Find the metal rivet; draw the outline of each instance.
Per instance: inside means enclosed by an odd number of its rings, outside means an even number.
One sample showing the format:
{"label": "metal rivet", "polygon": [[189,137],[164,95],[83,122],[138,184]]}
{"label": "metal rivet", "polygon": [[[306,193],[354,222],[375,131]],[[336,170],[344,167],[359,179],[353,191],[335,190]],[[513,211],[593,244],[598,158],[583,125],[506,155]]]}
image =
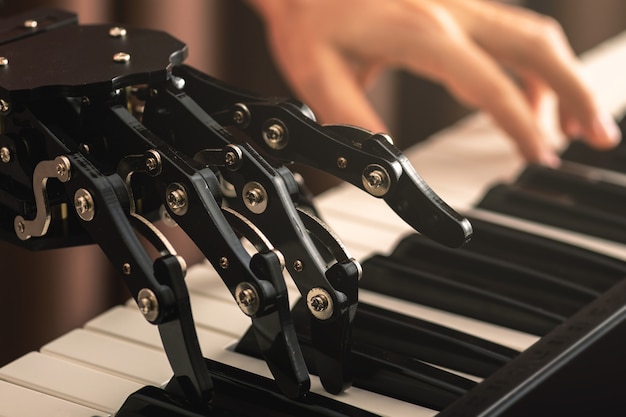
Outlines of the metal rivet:
{"label": "metal rivet", "polygon": [[81,219],[85,221],[90,221],[94,219],[95,213],[95,206],[93,198],[91,194],[85,188],[81,188],[76,191],[74,198],[74,205],[77,213]]}
{"label": "metal rivet", "polygon": [[113,59],[115,62],[120,63],[125,63],[129,62],[131,57],[130,54],[123,52],[119,52],[115,54],[114,53]]}
{"label": "metal rivet", "polygon": [[122,266],[122,271],[124,275],[130,275],[132,271],[131,265],[128,263],[124,263]]}
{"label": "metal rivet", "polygon": [[221,257],[219,260],[219,264],[220,268],[225,269],[227,269],[229,266],[229,261],[227,257]]}
{"label": "metal rivet", "polygon": [[11,161],[11,153],[8,147],[1,147],[0,150],[0,159],[3,163],[7,163]]}
{"label": "metal rivet", "polygon": [[347,159],[343,157],[339,157],[337,160],[337,166],[342,169],[344,169],[347,167],[348,163]]}
{"label": "metal rivet", "polygon": [[15,229],[18,234],[23,234],[25,230],[25,224],[22,222],[24,221],[18,221],[15,225]]}
{"label": "metal rivet", "polygon": [[32,29],[37,28],[38,24],[38,22],[37,20],[29,19],[24,21],[23,25],[25,28]]}
{"label": "metal rivet", "polygon": [[0,67],[8,66],[9,62],[8,58],[4,57],[0,57]]}
{"label": "metal rivet", "polygon": [[125,28],[117,26],[116,26],[109,29],[109,34],[110,36],[115,38],[122,37],[126,36],[127,32],[127,30]]}

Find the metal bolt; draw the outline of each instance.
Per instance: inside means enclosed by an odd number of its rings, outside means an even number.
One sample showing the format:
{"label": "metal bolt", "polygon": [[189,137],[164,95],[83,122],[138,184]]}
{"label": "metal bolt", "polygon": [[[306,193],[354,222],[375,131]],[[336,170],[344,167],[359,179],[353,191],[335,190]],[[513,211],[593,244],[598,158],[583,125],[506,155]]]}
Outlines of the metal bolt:
{"label": "metal bolt", "polygon": [[125,28],[117,26],[116,26],[109,29],[109,36],[116,38],[126,36],[127,32],[127,30]]}
{"label": "metal bolt", "polygon": [[248,190],[247,191],[245,195],[247,201],[250,206],[255,206],[260,203],[263,202],[264,198],[262,191],[260,188],[252,188]]}
{"label": "metal bolt", "polygon": [[371,171],[367,176],[367,180],[371,187],[380,187],[384,182],[384,177],[381,171]]}
{"label": "metal bolt", "polygon": [[166,192],[166,201],[169,207],[175,214],[180,215],[184,215],[187,211],[188,207],[187,194],[185,190],[182,185],[175,183],[168,185]]}
{"label": "metal bolt", "polygon": [[366,190],[371,194],[378,197],[384,196],[389,190],[391,186],[390,178],[386,170],[381,165],[372,164],[365,168],[362,177],[362,183]]}
{"label": "metal bolt", "polygon": [[11,161],[11,153],[8,147],[1,147],[0,150],[0,159],[3,163],[7,163]]}
{"label": "metal bolt", "polygon": [[232,119],[236,126],[243,128],[247,127],[249,123],[250,119],[250,111],[245,105],[240,103],[235,103],[232,115]]}
{"label": "metal bolt", "polygon": [[346,168],[348,163],[347,159],[343,157],[339,157],[337,160],[337,166],[342,169],[344,169]]}
{"label": "metal bolt", "polygon": [[90,221],[94,219],[95,213],[95,206],[93,198],[91,194],[85,188],[81,188],[76,191],[74,198],[74,203],[76,211],[80,218],[85,221]]}
{"label": "metal bolt", "polygon": [[238,159],[236,153],[232,151],[228,151],[225,155],[225,162],[227,166],[231,166],[235,165]]}
{"label": "metal bolt", "polygon": [[319,312],[323,311],[327,309],[329,304],[327,297],[321,294],[320,294],[313,296],[310,301],[310,305],[312,309]]}
{"label": "metal bolt", "polygon": [[9,59],[3,56],[1,57],[0,58],[0,67],[4,67],[8,65],[9,63]]}
{"label": "metal bolt", "polygon": [[269,125],[266,130],[266,134],[269,141],[276,142],[280,142],[282,139],[284,134],[284,130],[282,126],[278,124],[274,123],[274,124]]}
{"label": "metal bolt", "polygon": [[304,267],[304,263],[300,260],[296,260],[293,264],[293,267],[296,272],[300,272],[303,271]]}
{"label": "metal bolt", "polygon": [[281,121],[277,119],[269,119],[266,123],[262,133],[263,138],[265,142],[270,148],[278,150],[282,149],[287,146],[288,140],[287,129]]}
{"label": "metal bolt", "polygon": [[243,194],[243,199],[244,203],[248,209],[252,212],[256,214],[260,214],[264,212],[267,207],[267,193],[264,187],[258,182],[253,181],[244,185],[242,192]]}
{"label": "metal bolt", "polygon": [[32,29],[37,28],[38,24],[38,22],[37,20],[29,19],[24,21],[23,25],[25,28]]}
{"label": "metal bolt", "polygon": [[239,110],[235,110],[233,113],[233,121],[238,125],[242,124],[244,120],[244,115],[243,111]]}
{"label": "metal bolt", "polygon": [[250,283],[246,282],[242,282],[237,285],[235,292],[235,299],[237,303],[240,308],[245,314],[249,316],[254,314],[258,311],[259,305],[259,297],[257,291]]}
{"label": "metal bolt", "polygon": [[0,113],[5,114],[9,112],[10,108],[10,103],[7,101],[3,99],[0,99]]}
{"label": "metal bolt", "polygon": [[25,230],[25,225],[22,221],[18,221],[20,222],[17,222],[15,228],[18,233],[19,234],[23,234]]}
{"label": "metal bolt", "polygon": [[227,257],[221,257],[219,260],[219,264],[220,268],[225,269],[227,269],[229,266],[229,261]]}
{"label": "metal bolt", "polygon": [[137,299],[137,304],[141,312],[148,321],[153,321],[157,319],[159,312],[159,308],[158,301],[155,294],[150,289],[144,288],[139,291]]}
{"label": "metal bolt", "polygon": [[329,319],[333,314],[333,302],[329,293],[325,289],[318,287],[310,289],[307,295],[307,305],[312,315],[318,319],[323,320]]}
{"label": "metal bolt", "polygon": [[131,57],[130,54],[123,52],[119,52],[115,54],[114,54],[113,58],[114,62],[121,63],[125,63],[129,62]]}
{"label": "metal bolt", "polygon": [[146,159],[145,165],[148,172],[153,171],[158,167],[158,163],[155,157],[150,157]]}
{"label": "metal bolt", "polygon": [[122,271],[124,275],[130,275],[132,271],[131,265],[128,263],[124,263],[122,266]]}
{"label": "metal bolt", "polygon": [[61,161],[56,165],[56,171],[57,177],[61,182],[65,182],[69,180],[70,178],[70,160],[65,157],[60,157],[56,159]]}

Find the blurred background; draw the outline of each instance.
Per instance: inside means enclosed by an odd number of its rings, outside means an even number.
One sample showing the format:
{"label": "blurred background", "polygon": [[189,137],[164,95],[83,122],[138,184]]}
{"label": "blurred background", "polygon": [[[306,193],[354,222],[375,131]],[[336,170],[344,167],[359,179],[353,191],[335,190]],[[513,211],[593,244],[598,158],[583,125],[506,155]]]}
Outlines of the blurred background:
{"label": "blurred background", "polygon": [[[264,40],[262,23],[243,0],[6,0],[0,3],[0,18],[41,7],[54,7],[76,12],[81,24],[114,23],[164,30],[189,45],[189,64],[230,84],[268,96],[292,96],[273,63]],[[3,267],[0,292],[0,366],[83,324],[87,320],[114,305],[125,301],[129,296],[121,280],[96,245],[78,248],[55,250],[33,253],[0,242],[0,263]],[[469,109],[460,106],[439,86],[400,71],[391,71],[381,77],[370,93],[372,100],[389,127],[396,144],[402,149],[418,142],[469,113]],[[530,0],[514,2],[556,18],[561,23],[576,52],[580,53],[626,29],[626,2],[619,0]],[[313,192],[318,193],[335,185],[337,181],[325,175],[298,167]]]}

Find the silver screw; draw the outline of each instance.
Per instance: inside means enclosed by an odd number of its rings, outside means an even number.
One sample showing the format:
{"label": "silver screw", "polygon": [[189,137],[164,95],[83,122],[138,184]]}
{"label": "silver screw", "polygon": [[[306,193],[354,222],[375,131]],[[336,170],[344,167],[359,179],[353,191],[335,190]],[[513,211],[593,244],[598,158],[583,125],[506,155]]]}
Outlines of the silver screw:
{"label": "silver screw", "polygon": [[312,315],[318,319],[323,320],[329,319],[333,314],[333,302],[329,293],[325,289],[318,287],[310,289],[307,295],[307,306]]}
{"label": "silver screw", "polygon": [[283,149],[288,144],[288,140],[287,129],[281,121],[277,119],[271,119],[266,123],[262,133],[262,135],[265,142],[270,148],[277,150]]}
{"label": "silver screw", "polygon": [[242,195],[244,203],[248,209],[252,212],[256,214],[261,214],[266,210],[268,202],[267,199],[268,195],[264,187],[260,183],[252,181],[245,184],[242,190]]}
{"label": "silver screw", "polygon": [[148,172],[153,171],[158,167],[158,164],[156,158],[152,157],[150,157],[146,159],[145,165]]}
{"label": "silver screw", "polygon": [[130,275],[132,271],[131,265],[128,263],[124,263],[122,266],[122,271],[124,275]]}
{"label": "silver screw", "polygon": [[246,282],[242,282],[237,285],[235,292],[235,299],[237,303],[240,308],[245,314],[250,316],[254,314],[258,311],[259,305],[259,297],[257,291],[250,283]]}
{"label": "silver screw", "polygon": [[382,172],[376,170],[371,172],[367,175],[367,180],[371,187],[380,187],[384,182],[384,178]]}
{"label": "silver screw", "polygon": [[32,29],[37,28],[38,24],[38,22],[37,20],[29,19],[24,21],[23,25],[25,28]]}
{"label": "silver screw", "polygon": [[114,62],[121,63],[125,63],[129,62],[131,57],[130,54],[123,52],[119,52],[115,54],[114,54],[113,58]]}
{"label": "silver screw", "polygon": [[85,188],[81,188],[76,191],[74,198],[74,203],[76,211],[80,218],[85,221],[90,221],[94,219],[95,213],[95,206],[93,198],[91,194]]}
{"label": "silver screw", "polygon": [[300,272],[303,271],[304,267],[304,263],[300,260],[296,260],[293,264],[293,267],[296,272]]}
{"label": "silver screw", "polygon": [[62,182],[66,182],[70,179],[71,173],[70,169],[71,165],[69,160],[66,156],[62,156],[57,158],[58,163],[56,167],[57,178]]}
{"label": "silver screw", "polygon": [[266,134],[269,141],[274,142],[280,142],[282,139],[284,134],[284,130],[282,126],[278,124],[274,123],[274,124],[269,125],[266,130]]}
{"label": "silver screw", "polygon": [[318,294],[318,295],[313,296],[310,301],[310,305],[312,309],[318,312],[319,312],[323,311],[327,309],[329,304],[327,297],[322,294]]}
{"label": "silver screw", "polygon": [[339,157],[337,160],[337,166],[342,169],[344,169],[346,168],[348,163],[347,159],[343,157]]}
{"label": "silver screw", "polygon": [[127,32],[125,28],[117,26],[116,26],[109,29],[109,36],[116,38],[122,37],[126,36]]}
{"label": "silver screw", "polygon": [[175,183],[168,185],[166,192],[166,201],[168,205],[173,212],[178,215],[183,215],[187,212],[188,204],[187,198],[187,194],[185,190],[182,185]]}
{"label": "silver screw", "polygon": [[9,63],[9,59],[3,56],[1,57],[0,58],[0,67],[4,67],[8,65]]}
{"label": "silver screw", "polygon": [[261,189],[255,187],[248,190],[247,191],[245,195],[247,201],[250,206],[255,206],[263,202],[264,198],[263,194],[261,190]]}
{"label": "silver screw", "polygon": [[232,151],[228,151],[225,155],[225,162],[227,166],[231,166],[235,165],[238,159],[236,153]]}
{"label": "silver screw", "polygon": [[239,110],[235,110],[233,113],[233,121],[238,125],[242,124],[244,120],[244,115],[243,111]]}
{"label": "silver screw", "polygon": [[241,103],[235,103],[232,115],[232,119],[236,126],[243,128],[247,127],[250,121],[251,116],[248,107]]}
{"label": "silver screw", "polygon": [[137,304],[141,312],[148,321],[153,321],[157,319],[159,312],[159,308],[158,301],[155,294],[150,289],[144,288],[139,291],[137,299]]}
{"label": "silver screw", "polygon": [[381,197],[385,195],[389,190],[391,186],[390,178],[386,170],[382,166],[375,164],[367,166],[362,175],[362,184],[367,191],[374,196]]}
{"label": "silver screw", "polygon": [[3,163],[7,163],[11,161],[11,153],[8,147],[1,147],[0,150],[0,159]]}
{"label": "silver screw", "polygon": [[220,268],[225,269],[227,269],[229,266],[229,261],[227,257],[221,257],[219,260],[219,264]]}

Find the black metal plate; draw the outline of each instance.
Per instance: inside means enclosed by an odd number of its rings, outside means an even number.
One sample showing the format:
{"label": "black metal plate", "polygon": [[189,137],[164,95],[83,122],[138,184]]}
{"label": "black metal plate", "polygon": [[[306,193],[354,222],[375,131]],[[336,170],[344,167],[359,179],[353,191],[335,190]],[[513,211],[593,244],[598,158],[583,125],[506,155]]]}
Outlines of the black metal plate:
{"label": "black metal plate", "polygon": [[[0,97],[10,101],[34,99],[41,96],[88,96],[94,94],[104,94],[129,85],[167,81],[170,66],[180,64],[187,57],[187,46],[164,32],[144,29],[128,28],[126,36],[120,37],[109,36],[110,25],[79,26],[71,25],[20,40],[0,46],[0,56],[8,58],[9,64],[0,68]],[[119,52],[130,54],[130,60],[125,63],[114,62],[113,56]]]}

